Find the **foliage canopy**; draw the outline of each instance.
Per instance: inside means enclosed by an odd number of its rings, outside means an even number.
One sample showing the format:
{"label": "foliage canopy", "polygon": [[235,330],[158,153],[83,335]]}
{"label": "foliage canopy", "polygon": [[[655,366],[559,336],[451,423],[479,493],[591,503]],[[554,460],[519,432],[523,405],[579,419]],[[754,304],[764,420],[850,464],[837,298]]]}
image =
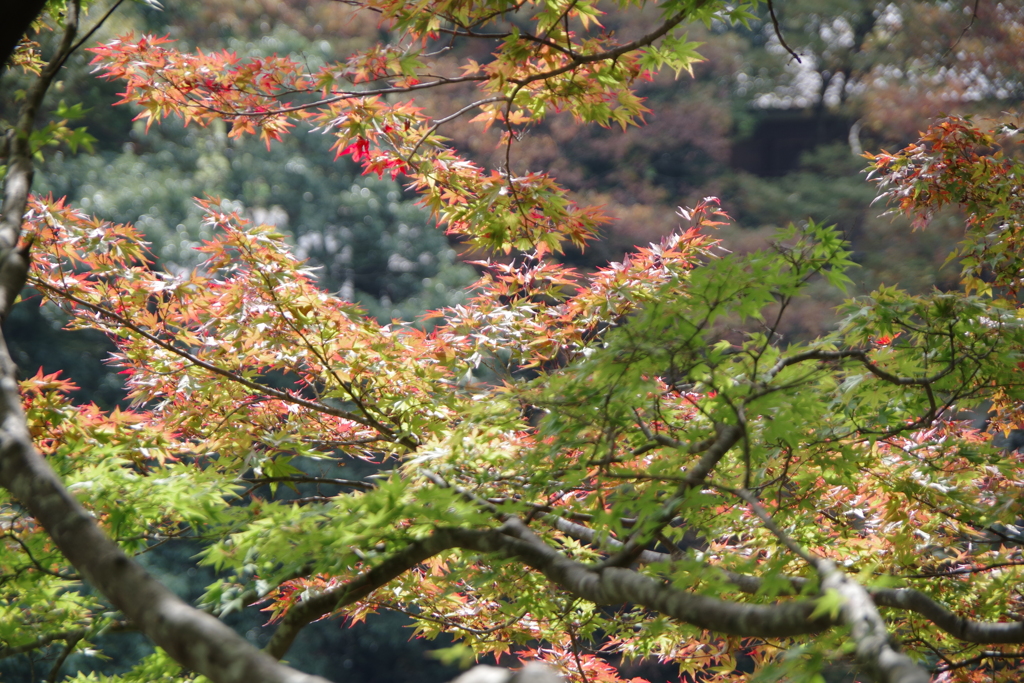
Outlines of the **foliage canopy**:
{"label": "foliage canopy", "polygon": [[[837,331],[800,344],[776,333],[787,310],[819,278],[843,291],[853,262],[837,231],[812,222],[782,231],[770,249],[739,256],[722,250],[712,231],[727,218],[711,197],[680,213],[681,230],[594,273],[577,273],[551,258],[569,244],[584,245],[605,219],[599,208],[580,206],[546,173],[516,168],[517,134],[556,110],[604,126],[638,124],[645,110],[634,86],[660,68],[686,72],[699,57],[684,24],[746,22],[759,7],[706,0],[668,0],[644,35],[621,37],[604,32],[595,2],[478,2],[372,0],[364,3],[397,38],[318,69],[284,56],[244,60],[228,52],[179,51],[166,37],[130,35],[92,49],[97,70],[120,83],[148,126],[172,115],[201,126],[224,120],[233,136],[256,135],[270,147],[300,122],[313,124],[369,174],[404,178],[452,236],[485,255],[471,299],[438,311],[433,331],[377,322],[352,303],[324,291],[274,226],[256,225],[215,198],[199,200],[208,233],[197,268],[170,273],[154,268],[146,244],[132,226],[100,221],[56,198],[34,197],[2,238],[10,261],[22,229],[34,256],[28,283],[70,313],[73,327],[102,330],[114,340],[132,406],[111,411],[71,403],[66,379],[40,373],[21,382],[24,424],[10,385],[4,400],[2,592],[0,638],[6,655],[61,642],[80,650],[127,617],[165,649],[117,681],[207,675],[218,682],[254,679],[234,661],[257,662],[259,680],[288,680],[289,670],[272,667],[201,618],[153,590],[119,593],[120,572],[148,587],[95,532],[96,524],[130,556],[177,537],[202,542],[203,560],[222,573],[201,602],[206,615],[262,607],[275,629],[265,651],[280,659],[307,623],[333,614],[359,621],[384,608],[410,613],[420,635],[453,634],[452,657],[507,653],[549,661],[581,683],[619,680],[616,660],[656,656],[703,680],[813,680],[827,663],[847,657],[879,681],[959,680],[1014,680],[1024,634],[1021,612],[1021,456],[996,447],[962,415],[990,401],[1000,428],[1019,424],[1023,333],[1016,295],[1021,272],[1019,193],[1022,166],[1011,154],[1016,130],[987,134],[965,119],[944,119],[906,150],[870,159],[894,208],[923,218],[942,205],[962,206],[969,218],[959,256],[965,290],[912,295],[893,286],[847,301]],[[506,165],[489,171],[465,159],[438,134],[443,125],[468,113],[503,130]],[[458,111],[427,115],[412,99],[419,91],[469,83],[479,87],[480,99]],[[455,41],[482,41],[493,53],[452,73],[435,73],[429,55]],[[34,151],[24,135],[9,153],[8,201]],[[64,23],[73,39],[79,5],[70,2]],[[645,3],[619,2],[613,11],[629,13]],[[77,513],[63,486],[89,511]],[[81,589],[83,575],[103,596]]]}

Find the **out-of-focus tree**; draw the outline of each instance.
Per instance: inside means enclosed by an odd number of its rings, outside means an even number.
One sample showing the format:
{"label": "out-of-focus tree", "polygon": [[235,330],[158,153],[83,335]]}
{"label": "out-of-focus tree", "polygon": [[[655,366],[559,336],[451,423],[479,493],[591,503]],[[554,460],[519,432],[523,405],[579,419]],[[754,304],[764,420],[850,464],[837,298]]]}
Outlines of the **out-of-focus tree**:
{"label": "out-of-focus tree", "polygon": [[776,8],[776,19],[784,37],[781,41],[767,17],[748,66],[735,75],[738,88],[761,108],[813,109],[820,127],[826,112],[835,112],[852,122],[858,119],[879,138],[898,142],[912,139],[928,120],[942,113],[997,112],[1024,97],[1024,41],[1024,4],[1018,2],[959,2],[846,0],[826,3],[815,0],[794,0]]}

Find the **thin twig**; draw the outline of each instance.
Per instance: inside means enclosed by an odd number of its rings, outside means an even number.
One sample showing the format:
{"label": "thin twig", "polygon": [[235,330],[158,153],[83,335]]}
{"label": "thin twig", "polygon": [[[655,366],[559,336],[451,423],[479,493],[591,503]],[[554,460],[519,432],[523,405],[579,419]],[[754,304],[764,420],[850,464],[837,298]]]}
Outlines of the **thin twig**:
{"label": "thin twig", "polygon": [[423,144],[440,126],[453,120],[474,109],[487,104],[506,100],[506,96],[495,96],[476,101],[443,118],[436,120],[434,124],[424,133],[406,158],[406,163],[411,165],[413,158]]}
{"label": "thin twig", "polygon": [[783,36],[779,22],[776,15],[773,0],[767,0],[767,4],[772,22],[775,34],[781,45],[792,57],[797,63],[802,63],[800,56],[788,45]]}
{"label": "thin twig", "polygon": [[68,657],[74,650],[78,642],[82,639],[83,635],[76,635],[67,638],[65,642],[65,646],[53,665],[48,678],[48,683],[56,683],[61,669]]}
{"label": "thin twig", "polygon": [[87,33],[71,47],[68,53],[61,62],[61,66],[65,62],[68,56],[77,50],[95,34],[125,0],[117,0]]}
{"label": "thin twig", "polygon": [[970,21],[966,27],[961,32],[957,38],[943,54],[941,59],[945,59],[953,51],[963,38],[973,27],[978,17],[980,4],[980,0],[975,0]]}
{"label": "thin twig", "polygon": [[945,666],[936,668],[935,673],[942,673],[974,665],[980,663],[986,659],[1001,659],[1024,660],[1024,652],[1006,653],[994,651],[984,651],[978,655],[969,659],[958,662],[951,662]]}

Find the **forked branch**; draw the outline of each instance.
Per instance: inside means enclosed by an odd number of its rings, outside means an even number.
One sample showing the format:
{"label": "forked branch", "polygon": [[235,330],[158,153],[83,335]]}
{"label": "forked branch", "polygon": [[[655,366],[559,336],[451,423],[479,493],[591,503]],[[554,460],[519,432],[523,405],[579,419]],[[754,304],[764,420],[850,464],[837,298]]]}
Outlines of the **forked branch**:
{"label": "forked branch", "polygon": [[843,572],[830,560],[818,557],[805,550],[780,528],[752,493],[743,489],[735,490],[719,487],[730,492],[744,500],[769,531],[786,547],[816,569],[820,577],[823,591],[833,591],[839,595],[842,601],[840,611],[843,622],[849,627],[851,637],[855,643],[857,660],[879,683],[928,683],[930,678],[927,672],[906,655],[897,651],[893,646],[886,625],[868,591],[862,586]]}

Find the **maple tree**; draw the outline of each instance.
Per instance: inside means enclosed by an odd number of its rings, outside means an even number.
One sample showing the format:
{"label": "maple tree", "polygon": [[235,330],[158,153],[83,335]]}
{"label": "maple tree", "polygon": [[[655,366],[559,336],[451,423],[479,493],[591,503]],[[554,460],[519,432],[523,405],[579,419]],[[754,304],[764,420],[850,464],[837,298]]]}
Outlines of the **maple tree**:
{"label": "maple tree", "polygon": [[[129,622],[163,648],[124,676],[77,675],[78,680],[152,680],[203,675],[217,682],[315,680],[277,663],[308,623],[332,615],[360,621],[379,610],[411,614],[419,636],[454,635],[451,658],[510,654],[555,663],[573,682],[619,681],[615,660],[657,657],[702,680],[818,680],[824,664],[845,658],[878,681],[1015,680],[1021,656],[1021,454],[1000,450],[961,413],[991,400],[1000,429],[1019,425],[1022,328],[1017,302],[1020,164],[1012,145],[960,118],[941,121],[911,148],[871,158],[894,209],[922,217],[949,203],[967,211],[966,238],[958,249],[965,290],[912,295],[892,286],[846,302],[838,330],[805,343],[788,343],[776,333],[787,310],[817,279],[843,290],[853,263],[837,231],[812,222],[780,232],[771,249],[739,256],[721,250],[713,229],[728,219],[711,197],[679,213],[681,230],[595,273],[576,273],[551,258],[568,244],[585,245],[605,219],[599,208],[579,206],[549,175],[516,167],[517,133],[556,110],[602,126],[639,124],[645,109],[633,86],[658,68],[686,71],[699,56],[683,33],[685,22],[743,22],[752,7],[702,0],[659,2],[660,21],[636,38],[607,34],[594,2],[365,2],[398,38],[312,72],[288,56],[243,60],[228,52],[184,52],[159,36],[126,36],[91,50],[101,76],[119,80],[148,124],[173,115],[199,126],[225,120],[234,136],[257,135],[270,146],[300,121],[312,122],[370,174],[403,178],[452,235],[487,256],[469,301],[432,313],[440,322],[430,333],[399,322],[381,325],[352,303],[324,291],[274,227],[253,224],[216,199],[199,199],[210,234],[198,268],[171,274],[153,268],[147,246],[135,228],[94,219],[57,197],[30,197],[33,121],[43,95],[75,43],[80,5],[69,1],[56,55],[44,64],[25,43],[21,60],[40,73],[9,145],[3,216],[0,313],[7,313],[24,280],[71,314],[71,327],[103,330],[114,340],[132,407],[110,411],[71,403],[68,380],[41,372],[16,384],[10,358],[0,353],[0,431],[2,655],[65,644],[62,658]],[[222,573],[196,609],[174,597],[128,557],[183,537],[203,544],[202,560]],[[507,164],[489,171],[463,158],[440,137],[444,125],[472,112],[477,123],[502,128]],[[494,51],[490,62],[467,62],[458,73],[432,73],[428,53],[453,40],[485,41]],[[472,106],[430,116],[415,105],[416,92],[468,82],[482,91]],[[238,609],[265,609],[273,634],[262,654],[216,618]]]}

